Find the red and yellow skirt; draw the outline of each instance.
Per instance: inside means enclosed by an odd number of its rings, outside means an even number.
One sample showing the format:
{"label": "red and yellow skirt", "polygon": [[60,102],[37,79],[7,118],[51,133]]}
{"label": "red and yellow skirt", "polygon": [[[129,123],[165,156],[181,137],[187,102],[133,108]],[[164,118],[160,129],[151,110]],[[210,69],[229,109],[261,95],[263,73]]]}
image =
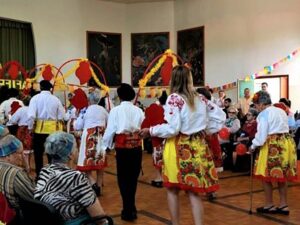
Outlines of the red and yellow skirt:
{"label": "red and yellow skirt", "polygon": [[97,156],[97,152],[100,148],[100,145],[102,140],[102,136],[104,132],[104,127],[93,127],[95,128],[84,129],[82,135],[78,158],[77,169],[80,171],[101,170],[108,166],[107,165],[107,159],[106,157],[100,158],[103,156]]}
{"label": "red and yellow skirt", "polygon": [[153,147],[153,151],[152,155],[153,161],[153,166],[157,169],[162,169],[163,157],[162,159],[163,153],[164,144],[161,144],[155,147]]}
{"label": "red and yellow skirt", "polygon": [[28,150],[32,150],[32,136],[28,129],[28,126],[19,126],[17,132],[16,137],[20,140],[22,141],[24,151]]}
{"label": "red and yellow skirt", "polygon": [[208,145],[212,155],[215,166],[218,172],[222,172],[223,171],[223,167],[222,152],[218,138],[218,134],[216,133],[209,135],[205,138],[207,138]]}
{"label": "red and yellow skirt", "polygon": [[297,178],[297,162],[296,147],[293,138],[289,134],[285,133],[286,134],[273,134],[268,136],[266,141],[264,145],[260,149],[259,153],[255,161],[254,170],[254,174],[256,178],[261,179],[267,182],[278,182],[295,181]]}
{"label": "red and yellow skirt", "polygon": [[189,136],[187,135],[180,134],[175,137],[167,139],[164,149],[163,158],[162,174],[163,178],[164,186],[169,188],[173,187],[194,192],[212,192],[219,189],[218,178],[214,163],[209,149],[203,134],[198,133]]}

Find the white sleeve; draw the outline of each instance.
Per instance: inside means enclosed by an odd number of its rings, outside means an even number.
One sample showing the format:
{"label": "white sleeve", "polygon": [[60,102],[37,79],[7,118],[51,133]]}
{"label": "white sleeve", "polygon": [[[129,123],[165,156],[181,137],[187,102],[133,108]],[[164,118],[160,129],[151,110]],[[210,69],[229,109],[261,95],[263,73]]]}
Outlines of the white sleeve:
{"label": "white sleeve", "polygon": [[257,121],[258,125],[257,128],[257,132],[254,139],[253,138],[252,143],[251,148],[255,149],[255,148],[263,145],[266,141],[268,134],[268,123],[266,115],[265,114],[263,115],[258,116]]}
{"label": "white sleeve", "polygon": [[215,133],[219,131],[224,125],[226,119],[226,115],[224,111],[221,108],[211,101],[208,100],[207,103],[208,122],[206,129],[208,133]]}
{"label": "white sleeve", "polygon": [[81,110],[78,117],[74,120],[74,129],[77,130],[82,130],[84,128],[85,118],[85,114],[86,110]]}
{"label": "white sleeve", "polygon": [[164,138],[168,138],[174,136],[176,136],[179,132],[181,128],[181,115],[180,115],[183,105],[186,104],[183,99],[183,98],[178,95],[174,94],[173,94],[168,97],[166,105],[165,104],[164,118],[167,123],[162,124],[151,127],[150,128],[150,132],[151,136],[154,136]]}
{"label": "white sleeve", "polygon": [[117,114],[113,112],[115,111],[111,111],[109,114],[108,118],[107,125],[105,132],[103,136],[103,140],[101,145],[101,149],[105,149],[109,148],[112,149],[113,147],[113,140],[116,133],[117,128],[116,125],[116,120],[115,116]]}
{"label": "white sleeve", "polygon": [[58,99],[59,102],[58,111],[57,119],[59,120],[63,120],[64,119],[65,111],[65,110],[60,100]]}
{"label": "white sleeve", "polygon": [[9,125],[17,125],[19,121],[21,118],[22,109],[21,111],[20,109],[22,108],[19,108],[11,117],[9,121],[8,122]]}
{"label": "white sleeve", "polygon": [[32,98],[30,101],[30,103],[28,109],[28,113],[27,111],[29,121],[27,122],[29,123],[28,128],[31,130],[33,127],[34,122],[36,118],[37,106],[35,98]]}
{"label": "white sleeve", "polygon": [[0,124],[3,124],[4,122],[5,117],[5,113],[3,103],[0,105]]}

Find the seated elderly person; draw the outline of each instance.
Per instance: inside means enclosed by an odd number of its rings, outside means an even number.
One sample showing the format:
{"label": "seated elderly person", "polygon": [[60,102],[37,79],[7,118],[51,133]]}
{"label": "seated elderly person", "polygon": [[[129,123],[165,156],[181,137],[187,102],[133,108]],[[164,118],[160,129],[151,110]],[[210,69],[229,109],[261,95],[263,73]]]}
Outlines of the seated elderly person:
{"label": "seated elderly person", "polygon": [[[103,209],[92,188],[87,176],[79,171],[71,169],[67,166],[68,161],[73,158],[73,150],[76,146],[74,137],[70,134],[63,132],[56,132],[47,137],[45,144],[45,150],[47,154],[51,155],[52,159],[51,163],[43,168],[38,178],[37,185],[35,190],[34,197],[39,200],[53,206],[61,215],[64,220],[66,225],[75,225],[79,224],[90,217],[101,216],[105,214]],[[99,221],[101,225],[105,224],[104,221]]]}
{"label": "seated elderly person", "polygon": [[26,172],[23,168],[19,167],[22,163],[23,158],[22,151],[23,149],[22,144],[15,136],[11,135],[6,127],[0,125],[0,191],[5,197],[10,207],[14,209],[17,215],[12,223],[15,224],[20,224],[16,221],[18,221],[20,213],[20,209],[19,200],[21,199],[28,200],[33,199],[33,194],[35,185]]}

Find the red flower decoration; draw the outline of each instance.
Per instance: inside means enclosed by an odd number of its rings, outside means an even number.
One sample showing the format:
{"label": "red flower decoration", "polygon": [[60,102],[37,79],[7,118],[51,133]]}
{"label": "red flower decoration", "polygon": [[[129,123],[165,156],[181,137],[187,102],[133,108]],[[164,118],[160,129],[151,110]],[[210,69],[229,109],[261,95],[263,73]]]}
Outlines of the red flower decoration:
{"label": "red flower decoration", "polygon": [[173,68],[172,64],[173,60],[172,57],[167,57],[164,63],[164,64],[161,69],[160,74],[162,78],[163,85],[165,86],[169,85],[170,80],[171,78],[172,68]]}
{"label": "red flower decoration", "polygon": [[43,78],[44,78],[44,80],[50,81],[54,76],[52,72],[52,69],[50,65],[46,65],[44,70],[42,74]]}
{"label": "red flower decoration", "polygon": [[9,68],[8,71],[8,73],[13,80],[14,80],[18,77],[19,69],[18,65],[14,63],[12,63]]}
{"label": "red flower decoration", "polygon": [[81,62],[80,62],[79,66],[76,70],[75,74],[79,80],[81,85],[87,83],[90,79],[92,75],[90,67],[90,63],[87,61],[83,61]]}
{"label": "red flower decoration", "polygon": [[79,88],[74,91],[74,95],[70,100],[71,104],[77,109],[79,110],[83,108],[88,106],[88,101],[87,97],[85,93],[82,89]]}

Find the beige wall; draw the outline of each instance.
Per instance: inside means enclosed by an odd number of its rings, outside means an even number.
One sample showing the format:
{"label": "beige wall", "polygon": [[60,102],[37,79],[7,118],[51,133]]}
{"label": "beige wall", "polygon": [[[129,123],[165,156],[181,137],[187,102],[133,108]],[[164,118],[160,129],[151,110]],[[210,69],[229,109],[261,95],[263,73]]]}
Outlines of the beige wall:
{"label": "beige wall", "polygon": [[[239,78],[244,78],[246,74],[254,73],[286,56],[294,50],[300,47],[300,31],[299,27],[300,21],[300,0],[294,0],[198,0],[178,0],[174,2],[157,3],[124,4],[105,2],[94,0],[0,0],[0,17],[32,22],[35,36],[37,63],[51,63],[58,65],[71,58],[86,57],[86,31],[97,31],[122,33],[122,66],[123,82],[130,82],[130,59],[131,55],[130,44],[130,34],[141,32],[158,32],[169,31],[171,48],[176,49],[176,31],[205,25],[205,65],[206,83],[212,86],[219,86],[223,84],[232,82]],[[275,70],[273,74],[290,74],[290,98],[293,103],[293,109],[300,108],[300,98],[296,98],[300,87],[300,59],[298,58],[282,65],[279,69]],[[229,95],[235,100],[235,93],[234,89]]]}
{"label": "beige wall", "polygon": [[[205,26],[205,68],[206,82],[212,86],[218,86],[235,81],[237,79],[243,79],[246,75],[260,71],[265,66],[271,65],[281,59],[285,57],[294,50],[300,47],[300,31],[299,27],[300,21],[300,1],[296,0],[288,0],[284,1],[278,0],[190,0],[177,0],[175,6],[175,29],[177,30],[200,26]],[[300,90],[300,57],[284,64],[272,73],[275,74],[289,74],[290,82],[290,97],[294,109],[300,108],[300,99],[296,90]],[[230,95],[235,91],[231,91]]]}

